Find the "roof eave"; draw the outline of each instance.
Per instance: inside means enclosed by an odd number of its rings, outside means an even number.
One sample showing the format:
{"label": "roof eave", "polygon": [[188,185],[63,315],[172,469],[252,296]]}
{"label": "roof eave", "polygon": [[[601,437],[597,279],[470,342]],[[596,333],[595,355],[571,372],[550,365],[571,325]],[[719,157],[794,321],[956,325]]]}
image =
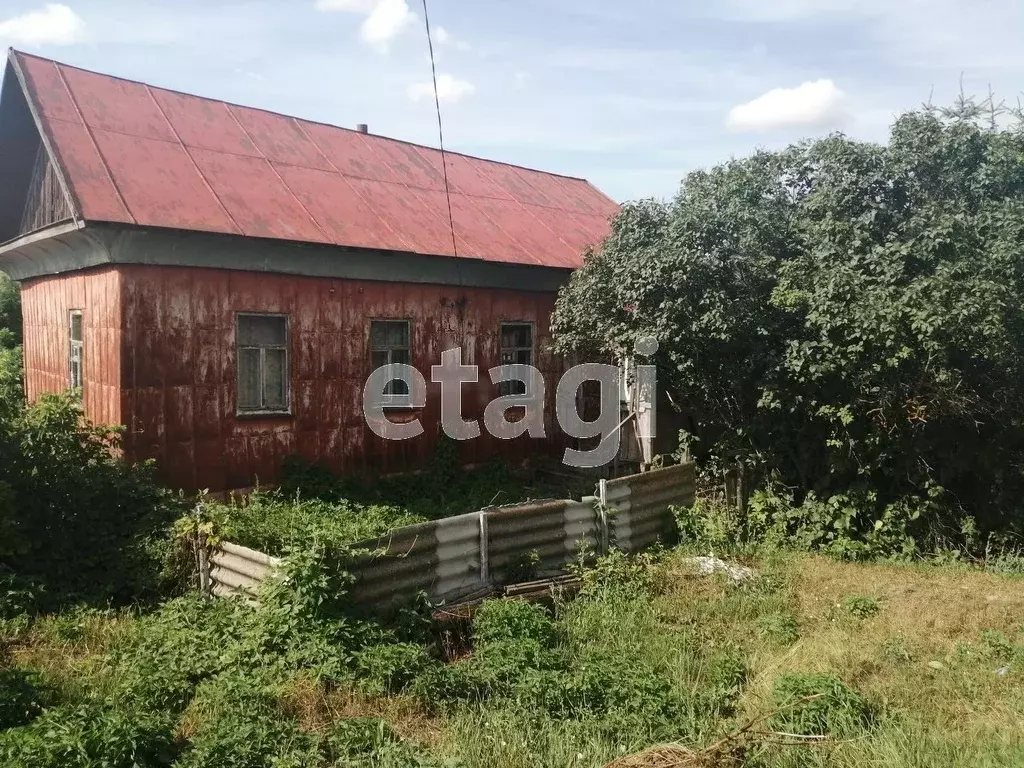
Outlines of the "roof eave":
{"label": "roof eave", "polygon": [[85,228],[86,224],[82,219],[72,219],[54,223],[28,233],[24,233],[6,242],[0,244],[0,260],[7,254],[26,246],[51,238],[56,237]]}

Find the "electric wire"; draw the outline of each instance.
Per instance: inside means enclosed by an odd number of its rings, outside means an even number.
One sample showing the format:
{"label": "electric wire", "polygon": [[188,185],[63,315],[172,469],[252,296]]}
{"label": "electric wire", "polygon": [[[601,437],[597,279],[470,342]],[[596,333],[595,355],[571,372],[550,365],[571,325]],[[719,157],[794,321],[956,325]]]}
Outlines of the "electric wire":
{"label": "electric wire", "polygon": [[451,197],[444,140],[443,126],[438,87],[435,57],[427,4],[427,0],[422,0],[423,10],[429,49],[436,110],[438,124],[439,142],[443,169],[444,183],[453,248],[453,255],[458,258],[458,251]]}

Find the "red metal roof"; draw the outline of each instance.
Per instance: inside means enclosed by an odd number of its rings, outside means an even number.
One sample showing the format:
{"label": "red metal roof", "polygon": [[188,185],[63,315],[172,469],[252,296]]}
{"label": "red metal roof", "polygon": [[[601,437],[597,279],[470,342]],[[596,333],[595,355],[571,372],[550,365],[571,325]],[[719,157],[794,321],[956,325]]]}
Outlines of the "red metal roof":
{"label": "red metal roof", "polygon": [[[88,221],[122,223],[436,255],[454,256],[441,155],[436,149],[167,90],[79,69],[19,52],[10,54],[70,187],[80,217]],[[563,267],[580,267],[583,248],[600,243],[618,206],[586,181],[449,152],[446,156],[458,256],[491,261]]]}

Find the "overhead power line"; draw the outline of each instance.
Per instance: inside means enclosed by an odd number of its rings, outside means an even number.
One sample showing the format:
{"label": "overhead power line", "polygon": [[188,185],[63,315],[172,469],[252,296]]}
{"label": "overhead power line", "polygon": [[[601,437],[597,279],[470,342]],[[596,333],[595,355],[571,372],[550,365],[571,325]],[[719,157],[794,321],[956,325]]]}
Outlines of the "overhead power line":
{"label": "overhead power line", "polygon": [[439,141],[443,170],[445,191],[454,256],[458,257],[458,252],[447,166],[447,162],[444,141],[443,124],[440,103],[433,40],[430,28],[427,0],[422,0],[425,23],[429,49],[439,137]]}

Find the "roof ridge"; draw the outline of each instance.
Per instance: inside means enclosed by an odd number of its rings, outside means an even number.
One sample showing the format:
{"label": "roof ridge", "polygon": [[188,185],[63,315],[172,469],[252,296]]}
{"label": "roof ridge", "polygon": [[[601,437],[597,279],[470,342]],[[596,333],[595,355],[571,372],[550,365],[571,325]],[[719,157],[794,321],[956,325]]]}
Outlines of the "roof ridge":
{"label": "roof ridge", "polygon": [[[380,134],[363,134],[355,129],[337,125],[323,121],[300,117],[261,107],[257,107],[206,96],[157,85],[140,80],[102,72],[63,62],[47,57],[25,52],[11,47],[8,55],[17,55],[51,63],[95,75],[183,96],[245,109],[249,109],[284,118],[359,134],[374,139],[393,142],[431,151],[441,153],[441,148]],[[446,148],[443,154],[460,156],[468,159],[491,163],[517,169],[585,183],[601,195],[616,203],[586,178],[532,167],[452,150]]]}

